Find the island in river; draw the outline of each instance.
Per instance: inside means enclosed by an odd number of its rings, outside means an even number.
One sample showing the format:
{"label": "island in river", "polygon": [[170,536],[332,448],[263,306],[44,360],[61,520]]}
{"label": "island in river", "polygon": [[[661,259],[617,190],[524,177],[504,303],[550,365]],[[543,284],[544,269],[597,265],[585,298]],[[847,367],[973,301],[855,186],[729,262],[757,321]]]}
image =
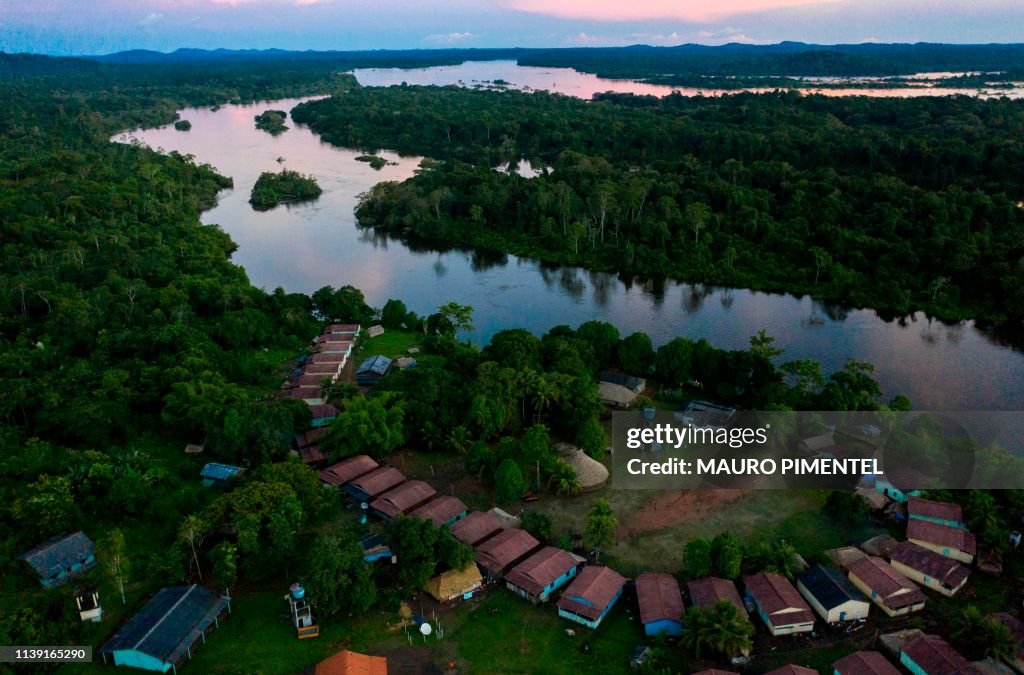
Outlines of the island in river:
{"label": "island in river", "polygon": [[252,190],[249,202],[255,210],[267,210],[281,204],[305,201],[317,198],[322,194],[322,190],[314,177],[304,175],[296,171],[283,169],[279,172],[263,172],[256,182]]}

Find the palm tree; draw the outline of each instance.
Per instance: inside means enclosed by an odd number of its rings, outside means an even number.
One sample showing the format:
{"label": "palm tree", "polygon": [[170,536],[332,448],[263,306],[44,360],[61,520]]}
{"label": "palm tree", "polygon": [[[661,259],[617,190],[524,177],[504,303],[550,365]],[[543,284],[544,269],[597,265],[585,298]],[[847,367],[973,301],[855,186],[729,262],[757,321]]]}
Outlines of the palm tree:
{"label": "palm tree", "polygon": [[599,560],[600,548],[613,542],[618,523],[606,499],[598,499],[591,508],[586,527],[585,535],[590,544],[594,546],[596,553],[595,557]]}
{"label": "palm tree", "polygon": [[554,488],[554,492],[558,495],[563,496],[575,494],[579,488],[579,481],[575,469],[559,457],[551,468],[548,480],[548,489]]}
{"label": "palm tree", "polygon": [[709,649],[730,658],[743,654],[748,654],[752,645],[753,625],[730,601],[721,601],[709,607],[695,607],[687,613],[681,638],[683,645],[699,659],[702,649]]}
{"label": "palm tree", "polygon": [[773,544],[768,555],[769,561],[767,569],[787,577],[792,580],[799,568],[796,548],[784,540],[780,540]]}

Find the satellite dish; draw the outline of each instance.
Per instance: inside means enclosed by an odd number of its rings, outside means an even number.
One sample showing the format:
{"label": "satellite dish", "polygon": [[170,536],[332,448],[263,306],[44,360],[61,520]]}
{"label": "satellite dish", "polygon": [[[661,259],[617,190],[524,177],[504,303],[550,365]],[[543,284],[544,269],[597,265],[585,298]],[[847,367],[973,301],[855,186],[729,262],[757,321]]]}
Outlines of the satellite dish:
{"label": "satellite dish", "polygon": [[364,502],[361,502],[360,504],[360,508],[363,510],[367,510],[368,508],[368,503]]}
{"label": "satellite dish", "polygon": [[422,635],[427,636],[431,634],[433,629],[429,623],[424,622],[424,623],[420,625],[420,631]]}

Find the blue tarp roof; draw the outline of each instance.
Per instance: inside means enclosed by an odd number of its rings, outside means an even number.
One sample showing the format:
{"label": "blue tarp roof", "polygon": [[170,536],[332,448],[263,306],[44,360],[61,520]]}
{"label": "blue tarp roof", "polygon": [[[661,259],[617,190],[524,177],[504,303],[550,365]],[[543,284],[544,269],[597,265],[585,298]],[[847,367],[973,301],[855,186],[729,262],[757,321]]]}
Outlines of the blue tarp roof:
{"label": "blue tarp roof", "polygon": [[165,587],[161,590],[100,649],[100,653],[111,653],[117,651],[139,651],[165,663],[175,663],[228,604],[228,598],[216,595],[201,585]]}
{"label": "blue tarp roof", "polygon": [[356,374],[375,373],[382,375],[386,374],[391,364],[391,359],[382,355],[375,355],[362,362],[356,371]]}
{"label": "blue tarp roof", "polygon": [[834,568],[817,565],[813,565],[798,579],[803,585],[821,604],[826,610],[830,610],[841,605],[850,600],[866,601],[865,597],[850,581]]}
{"label": "blue tarp roof", "polygon": [[73,564],[82,563],[93,553],[94,544],[83,532],[79,531],[71,534],[61,535],[49,539],[21,556],[20,559],[28,563],[40,577],[47,578],[56,574],[60,571],[70,569]]}
{"label": "blue tarp roof", "polygon": [[201,477],[205,479],[225,481],[230,479],[244,472],[244,468],[218,463],[208,463],[203,468],[201,472]]}

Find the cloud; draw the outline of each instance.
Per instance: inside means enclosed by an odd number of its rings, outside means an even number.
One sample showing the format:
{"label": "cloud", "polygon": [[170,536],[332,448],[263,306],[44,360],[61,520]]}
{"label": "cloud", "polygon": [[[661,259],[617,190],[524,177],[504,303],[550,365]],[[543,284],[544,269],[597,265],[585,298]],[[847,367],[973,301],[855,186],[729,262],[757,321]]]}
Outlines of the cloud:
{"label": "cloud", "polygon": [[435,34],[429,35],[424,38],[425,42],[433,44],[458,44],[473,39],[476,35],[468,31],[466,32],[453,32],[445,34]]}
{"label": "cloud", "polygon": [[518,11],[545,15],[568,19],[585,19],[610,22],[660,20],[669,19],[698,22],[709,22],[730,16],[803,6],[828,4],[838,0],[634,0],[628,4],[612,0],[562,0],[558,2],[547,0],[499,0],[504,7]]}
{"label": "cloud", "polygon": [[144,28],[151,28],[164,19],[164,15],[162,13],[152,12],[138,22],[138,25]]}

